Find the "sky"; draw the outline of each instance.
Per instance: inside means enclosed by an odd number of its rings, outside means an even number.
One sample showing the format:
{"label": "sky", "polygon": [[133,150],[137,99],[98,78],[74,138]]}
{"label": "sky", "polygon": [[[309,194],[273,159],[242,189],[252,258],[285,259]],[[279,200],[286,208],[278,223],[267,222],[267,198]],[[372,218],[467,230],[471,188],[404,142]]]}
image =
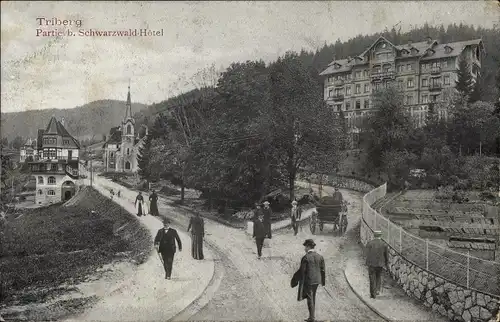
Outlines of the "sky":
{"label": "sky", "polygon": [[[15,112],[36,109],[71,108],[102,99],[125,100],[130,80],[132,101],[147,104],[159,102],[200,85],[209,84],[214,71],[222,71],[233,62],[260,59],[270,62],[289,50],[312,50],[339,39],[343,41],[360,34],[370,34],[397,25],[404,31],[427,23],[435,25],[461,22],[486,27],[499,26],[500,8],[496,1],[455,1],[385,2],[379,1],[265,2],[58,2],[31,2],[1,1],[1,112]],[[115,31],[137,29],[163,30],[163,36],[137,37],[116,37],[67,36],[67,29],[77,34],[79,30]],[[48,26],[38,18],[65,20],[81,20],[81,26]],[[55,30],[66,33],[61,37],[36,35],[42,31],[50,32]]]}

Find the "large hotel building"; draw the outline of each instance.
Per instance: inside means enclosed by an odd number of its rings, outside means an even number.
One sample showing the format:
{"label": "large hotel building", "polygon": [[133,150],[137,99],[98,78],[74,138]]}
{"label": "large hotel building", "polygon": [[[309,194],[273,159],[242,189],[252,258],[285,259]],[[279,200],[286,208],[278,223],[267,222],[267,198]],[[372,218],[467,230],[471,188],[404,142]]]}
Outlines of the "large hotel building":
{"label": "large hotel building", "polygon": [[[404,93],[404,102],[416,124],[420,126],[424,124],[430,102],[439,102],[452,92],[456,84],[459,59],[463,58],[468,61],[474,80],[478,76],[484,51],[482,39],[442,44],[429,38],[425,41],[415,43],[409,42],[403,45],[395,45],[383,37],[379,37],[374,43],[358,56],[332,61],[321,74],[324,78],[324,98],[328,105],[336,112],[343,112],[351,139],[351,148],[357,148],[359,144],[359,136],[361,124],[366,115],[373,112],[371,96],[374,91],[394,82]],[[440,110],[440,116],[445,116],[446,110]]]}

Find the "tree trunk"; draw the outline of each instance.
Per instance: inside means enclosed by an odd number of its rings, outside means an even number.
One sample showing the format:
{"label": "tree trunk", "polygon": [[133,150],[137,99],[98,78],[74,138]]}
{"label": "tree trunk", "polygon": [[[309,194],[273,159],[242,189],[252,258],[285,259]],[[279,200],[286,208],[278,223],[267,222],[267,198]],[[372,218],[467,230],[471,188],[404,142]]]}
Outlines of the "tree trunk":
{"label": "tree trunk", "polygon": [[294,170],[293,172],[290,173],[289,178],[289,196],[291,201],[295,200],[294,199],[295,181],[296,174]]}

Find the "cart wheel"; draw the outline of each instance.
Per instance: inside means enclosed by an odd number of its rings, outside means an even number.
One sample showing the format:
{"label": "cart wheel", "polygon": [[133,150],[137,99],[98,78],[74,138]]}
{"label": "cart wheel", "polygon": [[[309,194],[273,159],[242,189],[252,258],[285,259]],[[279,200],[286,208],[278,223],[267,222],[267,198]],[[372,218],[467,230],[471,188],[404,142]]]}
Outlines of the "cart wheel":
{"label": "cart wheel", "polygon": [[324,228],[324,225],[321,221],[319,224],[319,228],[321,232],[322,232]]}
{"label": "cart wheel", "polygon": [[313,217],[311,217],[310,224],[310,230],[313,235],[315,234],[316,228],[316,219]]}
{"label": "cart wheel", "polygon": [[347,218],[345,214],[342,217],[340,225],[340,230],[341,234],[344,234],[346,232],[348,224]]}

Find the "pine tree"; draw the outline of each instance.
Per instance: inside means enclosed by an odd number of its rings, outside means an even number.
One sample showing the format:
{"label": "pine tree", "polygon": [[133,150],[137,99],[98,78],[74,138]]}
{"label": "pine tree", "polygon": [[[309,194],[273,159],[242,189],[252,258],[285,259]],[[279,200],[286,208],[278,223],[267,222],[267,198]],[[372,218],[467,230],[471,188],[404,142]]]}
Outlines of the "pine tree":
{"label": "pine tree", "polygon": [[473,103],[481,100],[482,96],[482,91],[481,84],[479,79],[477,79],[475,83],[473,85],[472,90],[469,97],[469,103]]}
{"label": "pine tree", "polygon": [[151,135],[147,135],[145,139],[144,144],[140,147],[139,148],[139,152],[137,157],[139,170],[138,172],[141,178],[149,181],[151,172],[150,165],[150,152],[151,148],[152,136]]}
{"label": "pine tree", "polygon": [[459,61],[459,67],[457,73],[456,88],[460,95],[464,97],[468,97],[472,94],[474,84],[473,83],[473,79],[470,70],[470,66],[468,62],[462,57]]}

